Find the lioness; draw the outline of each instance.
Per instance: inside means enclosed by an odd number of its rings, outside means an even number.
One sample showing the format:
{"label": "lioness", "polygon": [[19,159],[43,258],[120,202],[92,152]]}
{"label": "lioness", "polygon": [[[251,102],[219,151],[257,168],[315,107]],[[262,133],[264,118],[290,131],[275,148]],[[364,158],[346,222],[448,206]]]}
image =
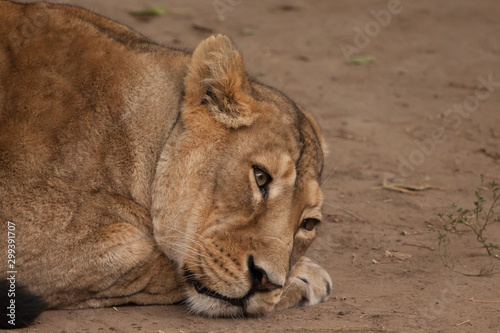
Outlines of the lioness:
{"label": "lioness", "polygon": [[[43,3],[27,4],[0,1],[0,187],[2,323],[3,327],[17,327],[30,324],[43,308],[79,308],[114,306],[122,304],[170,304],[185,301],[193,311],[206,316],[236,316],[264,314],[276,309],[315,304],[327,299],[331,291],[331,279],[324,269],[302,256],[315,236],[321,218],[322,194],[320,188],[325,146],[317,124],[310,115],[281,93],[249,78],[244,69],[241,55],[227,37],[221,35],[204,40],[192,54],[158,45],[123,25],[76,7]],[[8,308],[15,301],[14,317]]]}

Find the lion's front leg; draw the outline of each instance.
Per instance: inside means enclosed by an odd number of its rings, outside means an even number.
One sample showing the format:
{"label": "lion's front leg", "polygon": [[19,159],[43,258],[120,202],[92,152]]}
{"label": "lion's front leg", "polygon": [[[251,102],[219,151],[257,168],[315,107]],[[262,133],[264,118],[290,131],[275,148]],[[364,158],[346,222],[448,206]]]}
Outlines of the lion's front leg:
{"label": "lion's front leg", "polygon": [[317,304],[326,301],[329,297],[331,293],[332,283],[330,276],[322,267],[314,263],[309,259],[305,257],[301,257],[292,269],[291,273],[283,290],[280,299],[275,308],[278,309],[283,309],[298,306],[307,306]]}
{"label": "lion's front leg", "polygon": [[184,292],[179,282],[174,266],[166,256],[157,252],[150,257],[145,265],[139,266],[118,279],[111,287],[98,293],[94,296],[69,306],[71,308],[105,307],[122,305],[131,303],[141,305],[161,305],[177,303],[184,299]]}

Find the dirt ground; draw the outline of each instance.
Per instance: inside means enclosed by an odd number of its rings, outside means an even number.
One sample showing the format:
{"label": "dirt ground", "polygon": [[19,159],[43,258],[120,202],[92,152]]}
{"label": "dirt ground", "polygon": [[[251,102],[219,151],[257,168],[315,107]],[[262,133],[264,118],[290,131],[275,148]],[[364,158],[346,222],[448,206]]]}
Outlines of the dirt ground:
{"label": "dirt ground", "polygon": [[[263,318],[247,319],[207,319],[190,314],[184,306],[153,306],[45,312],[28,332],[335,332],[500,332],[500,275],[481,277],[464,276],[444,268],[439,257],[437,234],[428,227],[440,228],[439,212],[447,213],[452,203],[468,208],[473,207],[474,190],[481,185],[480,174],[488,181],[500,179],[500,2],[496,0],[399,0],[328,0],[258,1],[236,0],[195,1],[167,0],[162,1],[170,10],[167,14],[145,22],[129,16],[127,12],[158,3],[154,0],[80,0],[70,1],[130,26],[159,43],[192,50],[201,40],[213,33],[225,33],[233,39],[244,55],[248,72],[263,82],[281,90],[312,112],[319,121],[331,150],[324,175],[325,217],[319,237],[307,254],[328,270],[334,282],[331,300],[318,306],[280,311]],[[487,256],[471,232],[462,230],[451,237],[452,256],[457,259],[455,268],[472,273],[496,263],[499,271],[500,262]],[[432,189],[409,194],[379,188],[385,180],[413,185],[432,185]],[[374,56],[375,62],[357,65],[346,65],[346,56],[351,59],[360,56]],[[492,226],[488,233],[490,241],[500,243],[500,227]],[[384,257],[386,251],[411,256],[398,258]]]}

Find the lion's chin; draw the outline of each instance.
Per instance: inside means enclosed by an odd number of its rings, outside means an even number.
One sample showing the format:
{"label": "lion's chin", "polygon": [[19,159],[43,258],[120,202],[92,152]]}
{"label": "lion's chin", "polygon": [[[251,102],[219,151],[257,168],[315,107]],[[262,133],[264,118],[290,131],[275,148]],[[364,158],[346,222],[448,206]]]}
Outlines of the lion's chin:
{"label": "lion's chin", "polygon": [[244,307],[232,304],[228,301],[213,297],[206,294],[200,293],[192,286],[189,286],[187,292],[188,295],[187,304],[192,311],[200,315],[208,317],[231,317],[231,318],[244,316]]}
{"label": "lion's chin", "polygon": [[232,317],[230,318],[249,316],[259,316],[272,311],[279,300],[281,296],[281,290],[276,290],[271,292],[261,293],[256,293],[247,298],[241,300],[233,299],[229,299],[225,300],[206,293],[197,291],[197,289],[192,285],[187,288],[187,296],[188,294],[187,304],[192,311],[200,315],[208,317]]}

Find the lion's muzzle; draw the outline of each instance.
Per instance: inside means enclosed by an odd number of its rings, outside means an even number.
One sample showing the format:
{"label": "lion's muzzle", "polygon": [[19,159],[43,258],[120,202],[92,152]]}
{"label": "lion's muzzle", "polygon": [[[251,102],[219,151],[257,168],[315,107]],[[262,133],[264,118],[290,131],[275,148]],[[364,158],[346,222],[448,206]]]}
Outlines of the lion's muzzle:
{"label": "lion's muzzle", "polygon": [[200,281],[196,279],[195,274],[192,273],[187,266],[184,266],[184,277],[188,283],[192,285],[195,291],[199,294],[203,295],[226,302],[234,306],[238,306],[244,309],[247,300],[256,293],[269,292],[275,291],[276,289],[280,289],[284,286],[271,282],[265,270],[255,265],[253,254],[248,256],[247,265],[249,278],[252,284],[246,295],[240,298],[236,298],[224,295],[207,287]]}

